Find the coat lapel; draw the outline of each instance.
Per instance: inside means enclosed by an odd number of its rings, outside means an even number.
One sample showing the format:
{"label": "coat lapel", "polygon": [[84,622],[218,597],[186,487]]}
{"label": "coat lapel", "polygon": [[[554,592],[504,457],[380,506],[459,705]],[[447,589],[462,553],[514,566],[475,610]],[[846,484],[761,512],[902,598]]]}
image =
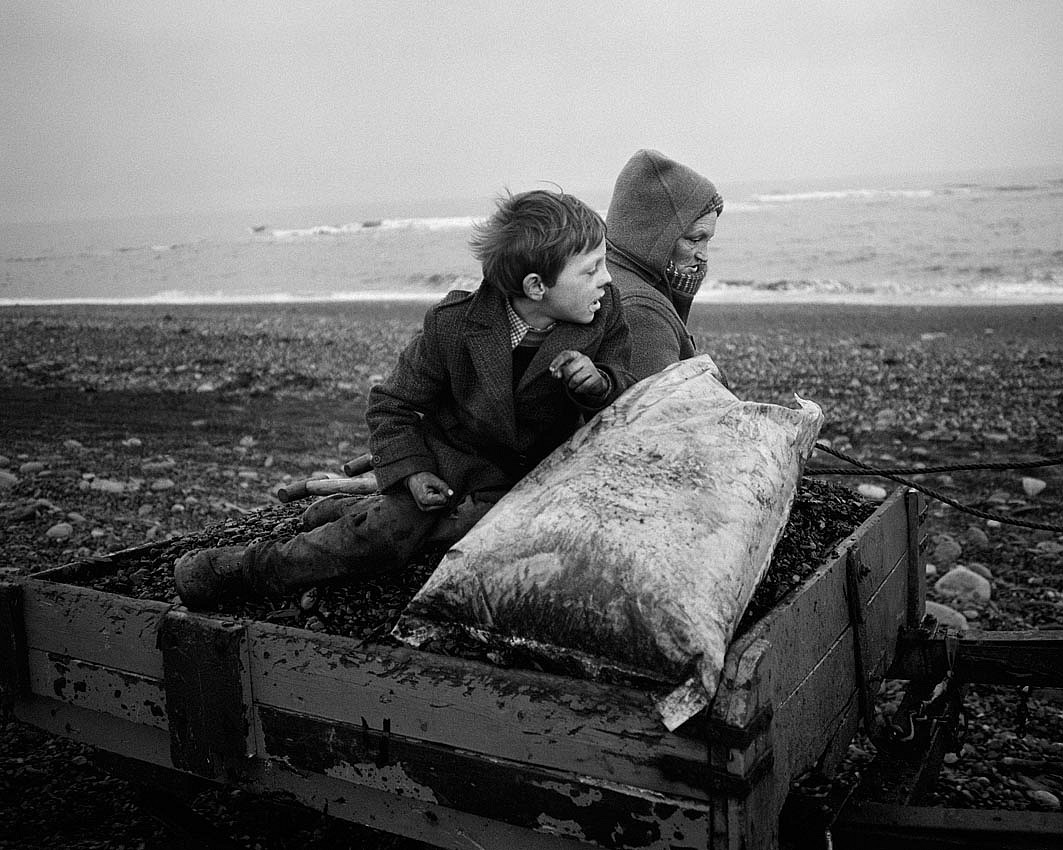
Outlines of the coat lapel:
{"label": "coat lapel", "polygon": [[503,443],[512,443],[516,436],[515,416],[512,387],[512,355],[503,294],[488,284],[482,283],[469,310],[465,343],[488,409],[477,411],[499,428],[504,436]]}

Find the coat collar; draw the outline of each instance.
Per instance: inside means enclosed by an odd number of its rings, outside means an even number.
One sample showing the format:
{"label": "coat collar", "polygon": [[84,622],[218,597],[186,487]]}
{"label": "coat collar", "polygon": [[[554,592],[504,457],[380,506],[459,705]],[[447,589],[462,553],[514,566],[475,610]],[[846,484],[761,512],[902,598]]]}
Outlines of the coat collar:
{"label": "coat collar", "polygon": [[466,345],[479,381],[485,395],[492,401],[498,417],[498,424],[505,433],[503,442],[513,442],[516,437],[515,413],[513,401],[512,382],[512,360],[508,325],[505,312],[505,295],[498,289],[484,280],[474,296],[467,314]]}
{"label": "coat collar", "polygon": [[[514,394],[512,390],[512,351],[505,311],[506,297],[499,289],[484,281],[473,297],[467,316],[466,345],[484,391],[496,405],[500,424],[505,428],[510,439],[516,440],[515,426]],[[542,394],[550,393],[554,378],[547,373],[550,362],[561,352],[568,349],[579,350],[587,343],[587,327],[569,322],[559,322],[539,348],[518,384],[517,393],[524,393],[536,382],[542,383]]]}

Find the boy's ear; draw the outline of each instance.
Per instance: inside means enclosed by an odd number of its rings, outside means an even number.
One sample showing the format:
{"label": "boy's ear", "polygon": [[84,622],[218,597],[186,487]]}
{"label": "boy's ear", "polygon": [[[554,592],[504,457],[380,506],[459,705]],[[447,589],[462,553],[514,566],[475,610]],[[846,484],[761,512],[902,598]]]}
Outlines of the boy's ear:
{"label": "boy's ear", "polygon": [[523,278],[522,286],[525,297],[537,301],[542,299],[547,288],[540,275],[536,273],[530,273]]}

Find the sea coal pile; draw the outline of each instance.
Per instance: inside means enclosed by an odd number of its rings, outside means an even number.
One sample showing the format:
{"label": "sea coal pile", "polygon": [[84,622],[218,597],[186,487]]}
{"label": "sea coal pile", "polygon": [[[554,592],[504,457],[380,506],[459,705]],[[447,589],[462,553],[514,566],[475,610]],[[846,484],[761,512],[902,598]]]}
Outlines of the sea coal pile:
{"label": "sea coal pile", "polygon": [[[431,573],[446,550],[427,550],[402,571],[307,589],[299,594],[282,598],[240,597],[220,604],[218,614],[270,622],[363,640],[391,642],[390,632],[402,610]],[[124,596],[168,602],[178,600],[173,580],[173,564],[183,553],[203,548],[245,544],[262,537],[289,538],[300,530],[300,514],[306,503],[261,508],[197,532],[70,565],[63,580]],[[874,505],[849,488],[835,483],[805,477],[798,488],[787,527],[775,551],[769,571],[753,597],[739,628],[740,633],[760,618],[827,559],[834,548],[874,511]],[[456,642],[438,642],[430,647],[433,651],[479,657],[502,663],[517,663],[517,659]]]}

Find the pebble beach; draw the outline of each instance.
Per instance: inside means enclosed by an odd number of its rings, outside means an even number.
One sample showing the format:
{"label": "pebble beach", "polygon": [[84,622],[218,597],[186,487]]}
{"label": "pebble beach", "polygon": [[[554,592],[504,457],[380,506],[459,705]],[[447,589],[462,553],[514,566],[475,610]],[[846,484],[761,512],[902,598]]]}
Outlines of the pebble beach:
{"label": "pebble beach", "polygon": [[[364,450],[366,393],[387,371],[419,323],[425,303],[381,300],[356,303],[12,306],[0,308],[0,580],[149,542],[179,537],[274,504],[276,487],[318,472],[339,473],[344,462]],[[701,348],[717,360],[739,398],[789,405],[795,392],[822,405],[826,420],[820,441],[869,465],[911,468],[911,479],[998,518],[986,519],[931,500],[927,572],[930,601],[959,627],[1005,630],[1063,628],[1063,534],[1008,524],[1008,519],[1063,527],[1063,472],[1060,467],[923,474],[919,468],[960,463],[1026,461],[1063,454],[1063,303],[939,304],[764,302],[696,304],[689,325]],[[143,806],[134,787],[101,773],[83,748],[43,736],[5,717],[0,742],[0,821],[16,827],[0,839],[0,848],[177,847],[179,836]],[[968,731],[924,805],[1057,811],[1063,798],[1063,700],[1057,691],[1027,694],[1020,725],[1015,689],[972,686],[967,698]],[[305,813],[268,818],[259,801],[221,790],[193,801],[193,806],[238,848],[411,847],[418,845]],[[872,771],[874,744],[859,739],[852,746],[847,770],[854,782]],[[845,476],[844,483],[876,499],[899,485],[873,476]],[[822,452],[813,454],[807,472],[839,463]],[[899,690],[887,682],[879,707],[886,715]]]}

